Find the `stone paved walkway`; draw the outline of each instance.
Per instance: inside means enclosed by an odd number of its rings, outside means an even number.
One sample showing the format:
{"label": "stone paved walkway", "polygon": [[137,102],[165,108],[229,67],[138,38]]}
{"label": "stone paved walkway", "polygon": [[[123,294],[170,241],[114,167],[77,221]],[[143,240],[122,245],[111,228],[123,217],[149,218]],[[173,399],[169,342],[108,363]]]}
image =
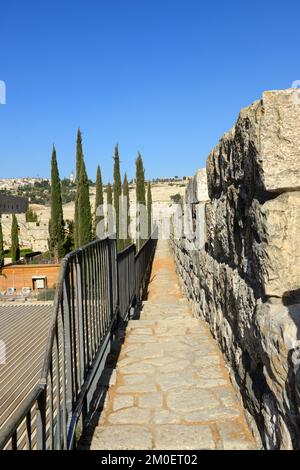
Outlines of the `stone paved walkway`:
{"label": "stone paved walkway", "polygon": [[169,251],[167,242],[159,241],[153,266],[148,299],[144,304],[140,320],[133,320],[129,322],[116,369],[112,374],[103,412],[92,436],[90,449],[126,450],[151,449],[165,450],[208,449],[252,449],[256,447],[254,440],[247,426],[243,411],[230,382],[228,373],[220,353],[205,323],[192,317],[188,304],[181,296],[173,261]]}

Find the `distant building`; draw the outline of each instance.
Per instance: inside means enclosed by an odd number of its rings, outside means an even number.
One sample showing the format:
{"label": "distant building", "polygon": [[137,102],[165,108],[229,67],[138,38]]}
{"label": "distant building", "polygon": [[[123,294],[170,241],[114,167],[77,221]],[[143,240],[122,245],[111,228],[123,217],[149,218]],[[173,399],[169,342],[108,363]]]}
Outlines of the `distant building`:
{"label": "distant building", "polygon": [[3,214],[11,214],[24,213],[27,211],[28,207],[28,201],[26,198],[1,194],[0,195],[0,215]]}
{"label": "distant building", "polygon": [[70,179],[69,177],[71,183],[74,183],[75,181],[75,175],[73,171],[72,171],[70,175]]}

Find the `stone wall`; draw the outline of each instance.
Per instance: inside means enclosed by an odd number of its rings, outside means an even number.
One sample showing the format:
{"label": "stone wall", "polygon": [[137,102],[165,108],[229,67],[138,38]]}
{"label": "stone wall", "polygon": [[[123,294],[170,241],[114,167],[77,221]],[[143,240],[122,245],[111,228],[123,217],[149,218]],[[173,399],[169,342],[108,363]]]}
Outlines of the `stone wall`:
{"label": "stone wall", "polygon": [[259,432],[263,447],[267,449],[300,449],[300,233],[300,103],[298,90],[265,92],[261,100],[242,110],[233,129],[223,137],[207,158],[207,179],[204,170],[198,171],[187,187],[184,201],[191,210],[190,218],[196,231],[194,235],[185,235],[180,238],[171,236],[171,244],[184,291],[192,303],[194,312],[207,321],[214,336],[218,341],[232,372],[233,380],[239,388],[246,409]]}

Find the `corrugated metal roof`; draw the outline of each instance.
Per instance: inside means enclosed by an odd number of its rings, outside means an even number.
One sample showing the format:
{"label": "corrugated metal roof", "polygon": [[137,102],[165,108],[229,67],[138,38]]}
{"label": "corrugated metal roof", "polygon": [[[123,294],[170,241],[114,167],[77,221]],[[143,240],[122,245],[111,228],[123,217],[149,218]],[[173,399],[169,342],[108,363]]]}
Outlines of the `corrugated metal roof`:
{"label": "corrugated metal roof", "polygon": [[50,318],[52,310],[52,305],[48,303],[41,303],[37,304],[28,304],[0,305],[0,341],[2,341],[2,355],[3,353],[3,342],[5,347],[5,363],[0,365],[0,430],[11,414],[16,410],[18,406],[27,396],[37,383],[40,377],[44,356]]}

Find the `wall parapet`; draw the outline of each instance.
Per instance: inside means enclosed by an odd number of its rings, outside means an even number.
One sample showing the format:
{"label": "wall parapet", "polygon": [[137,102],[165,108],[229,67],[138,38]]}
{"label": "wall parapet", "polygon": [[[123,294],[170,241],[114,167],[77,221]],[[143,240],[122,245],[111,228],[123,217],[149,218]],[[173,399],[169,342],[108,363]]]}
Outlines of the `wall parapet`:
{"label": "wall parapet", "polygon": [[245,407],[254,420],[259,431],[263,445],[267,449],[300,449],[300,236],[300,108],[297,90],[264,92],[261,100],[242,110],[233,129],[224,135],[208,157],[206,169],[198,171],[187,187],[184,203],[191,206],[192,222],[200,232],[201,246],[195,244],[195,237],[175,239],[173,235],[170,241],[183,288],[196,313],[207,321],[214,336],[218,341],[238,385]]}

